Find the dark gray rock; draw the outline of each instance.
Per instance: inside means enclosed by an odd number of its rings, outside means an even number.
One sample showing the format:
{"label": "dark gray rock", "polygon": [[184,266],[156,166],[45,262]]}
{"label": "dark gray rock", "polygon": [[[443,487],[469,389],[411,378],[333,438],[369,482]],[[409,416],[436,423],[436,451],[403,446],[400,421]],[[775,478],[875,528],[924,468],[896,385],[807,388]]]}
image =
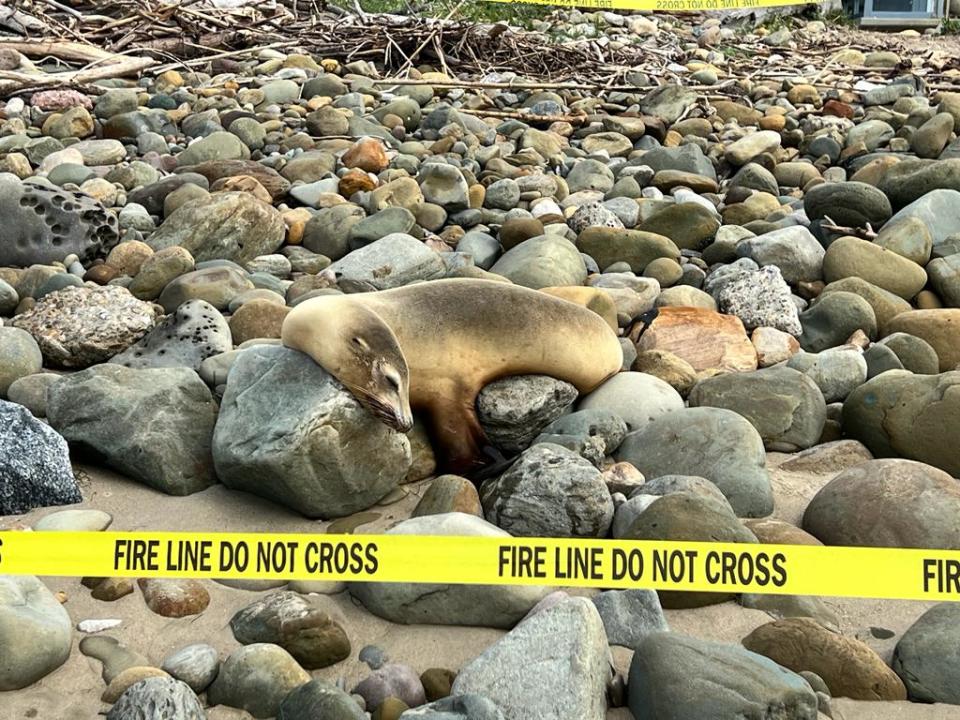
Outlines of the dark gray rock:
{"label": "dark gray rock", "polygon": [[257,494],[288,506],[310,517],[338,517],[368,508],[391,491],[405,476],[412,460],[408,439],[377,420],[338,382],[306,355],[280,346],[251,347],[240,354],[231,370],[214,436],[214,458],[219,479],[228,487]]}
{"label": "dark gray rock", "polygon": [[603,622],[609,644],[622,646],[635,650],[639,647],[643,639],[650,633],[669,630],[657,593],[654,591],[642,589],[613,590],[600,593],[592,598]]}
{"label": "dark gray rock", "polygon": [[12,515],[25,513],[34,508],[79,503],[82,498],[72,471],[67,444],[65,439],[47,425],[37,420],[26,408],[0,399],[0,515]]}
{"label": "dark gray rock", "polygon": [[739,517],[763,517],[773,511],[773,498],[770,479],[765,467],[765,454],[762,439],[750,422],[732,411],[719,408],[689,408],[656,418],[641,431],[629,434],[615,455],[616,459],[630,462],[647,477],[654,478],[669,474],[700,475],[713,482],[723,493]]}
{"label": "dark gray rock", "polygon": [[277,713],[276,720],[314,720],[321,718],[332,720],[366,720],[366,715],[355,700],[334,685],[318,679],[314,679],[290,692],[283,700]]}
{"label": "dark gray rock", "polygon": [[119,365],[105,364],[92,367],[64,378],[49,388],[47,415],[51,425],[68,440],[102,455],[107,464],[134,479],[171,495],[185,495],[202,490],[216,482],[211,452],[211,443],[216,415],[216,405],[208,388],[194,371],[184,368],[131,369]]}
{"label": "dark gray rock", "polygon": [[613,501],[598,469],[585,459],[561,446],[543,443],[530,448],[499,478],[485,482],[481,489],[481,498],[487,520],[517,536],[548,537],[606,537],[613,517]]}
{"label": "dark gray rock", "polygon": [[351,647],[350,642],[342,626],[320,607],[298,593],[290,591],[277,591],[266,596],[238,611],[230,620],[230,627],[237,641],[246,645],[257,643],[272,643],[284,648],[306,669],[324,668],[349,657]]}
{"label": "dark gray rock", "polygon": [[929,609],[904,633],[894,650],[892,668],[906,685],[909,699],[914,702],[960,705],[960,654],[957,649],[960,645],[960,606],[952,602],[944,602]]}
{"label": "dark gray rock", "polygon": [[63,260],[68,254],[77,254],[82,261],[92,260],[96,255],[104,255],[120,240],[116,216],[109,212],[97,201],[82,193],[44,187],[38,184],[23,183],[13,174],[0,172],[0,217],[4,218],[0,226],[0,266],[27,267],[34,264],[44,264]]}
{"label": "dark gray rock", "polygon": [[569,597],[534,613],[462,669],[453,684],[453,695],[478,694],[491,699],[510,720],[604,720],[607,711],[606,688],[611,675],[611,658],[602,621],[594,605],[587,598]]}
{"label": "dark gray rock", "polygon": [[879,227],[891,217],[892,212],[889,200],[881,191],[869,184],[860,182],[844,182],[840,183],[823,183],[812,188],[804,194],[804,210],[811,221],[820,220],[828,216],[836,224],[846,226],[859,227],[869,223],[875,227]]}
{"label": "dark gray rock", "polygon": [[610,455],[620,446],[627,433],[627,425],[620,416],[611,411],[597,408],[593,409],[581,410],[561,416],[544,428],[544,434],[564,435],[585,438],[598,438],[603,442],[603,454]]}
{"label": "dark gray rock", "polygon": [[230,329],[226,321],[216,308],[202,300],[191,300],[182,304],[136,343],[123,352],[111,358],[110,362],[132,368],[185,367],[198,371],[202,362],[209,357],[231,351],[233,347]]}
{"label": "dark gray rock", "polygon": [[870,304],[863,298],[850,292],[836,291],[824,295],[799,316],[803,331],[799,341],[804,350],[815,353],[844,344],[856,330],[862,330],[870,339],[877,338],[877,323],[874,311]]}
{"label": "dark gray rock", "polygon": [[802,373],[787,367],[772,367],[753,372],[721,374],[698,382],[689,395],[690,407],[708,406],[731,410],[746,418],[758,431],[767,449],[782,452],[792,452],[818,444],[826,418],[826,405],[820,390],[815,382]]}
{"label": "dark gray rock", "polygon": [[703,640],[672,633],[656,633],[647,637],[632,658],[628,682],[628,705],[636,720],[702,720],[706,718],[740,718],[752,720],[772,720],[776,718],[795,720],[816,720],[818,704],[816,694],[802,677],[783,668],[767,658],[736,645]]}
{"label": "dark gray rock", "polygon": [[477,414],[487,438],[503,451],[515,453],[527,448],[536,436],[565,410],[577,397],[577,389],[570,384],[545,375],[524,375],[503,378],[493,382],[483,388],[477,398]]}
{"label": "dark gray rock", "polygon": [[861,385],[850,394],[843,406],[843,430],[845,435],[860,441],[877,457],[905,457],[939,467],[954,476],[960,476],[960,456],[954,443],[960,428],[960,370],[936,375],[920,375],[894,370],[882,374]]}
{"label": "dark gray rock", "polygon": [[[349,584],[350,593],[372,613],[396,623],[411,624],[460,625],[503,628],[510,628],[522,618],[549,592],[548,588],[537,586],[469,585],[446,585],[419,583],[393,583],[359,582]],[[478,517],[459,512],[423,516],[402,521],[387,531],[387,535],[404,535],[509,537],[508,533]]]}
{"label": "dark gray rock", "polygon": [[164,201],[168,195],[183,185],[191,184],[196,185],[204,190],[209,190],[209,183],[206,177],[198,173],[192,172],[182,172],[167,176],[147,185],[133,189],[128,194],[128,201],[143,206],[152,215],[163,215]]}

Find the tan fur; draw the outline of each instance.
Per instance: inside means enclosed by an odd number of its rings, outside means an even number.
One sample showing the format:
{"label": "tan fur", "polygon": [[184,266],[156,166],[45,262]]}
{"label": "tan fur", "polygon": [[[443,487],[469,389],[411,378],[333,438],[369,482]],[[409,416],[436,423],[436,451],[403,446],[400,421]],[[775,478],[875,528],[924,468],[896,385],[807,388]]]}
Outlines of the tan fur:
{"label": "tan fur", "polygon": [[[599,315],[574,303],[522,287],[483,280],[451,279],[416,284],[386,291],[312,298],[294,308],[283,323],[282,340],[286,346],[305,352],[358,395],[361,402],[375,400],[373,411],[384,421],[403,430],[409,407],[428,415],[431,434],[448,467],[461,470],[479,464],[484,438],[474,408],[478,392],[491,381],[510,375],[545,374],[571,383],[582,393],[588,392],[621,369],[622,351],[616,334]],[[401,375],[398,392],[381,380],[395,371]],[[370,349],[367,353],[354,341],[357,337]]]}

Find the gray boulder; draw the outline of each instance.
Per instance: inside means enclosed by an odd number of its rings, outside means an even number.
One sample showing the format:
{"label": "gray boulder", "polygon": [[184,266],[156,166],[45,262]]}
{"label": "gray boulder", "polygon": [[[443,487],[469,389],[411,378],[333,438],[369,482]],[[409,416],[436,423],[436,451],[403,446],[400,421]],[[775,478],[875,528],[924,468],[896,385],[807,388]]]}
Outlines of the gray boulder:
{"label": "gray boulder", "polygon": [[204,489],[216,482],[211,452],[211,442],[217,410],[209,389],[194,371],[184,368],[133,369],[105,363],[68,376],[49,387],[47,414],[50,424],[68,440],[101,454],[107,464],[134,479],[171,495],[187,495]]}
{"label": "gray boulder", "polygon": [[4,648],[0,667],[0,691],[20,690],[31,685],[60,667],[69,657],[72,645],[72,625],[70,617],[62,605],[43,583],[33,576],[0,576],[0,647]]}
{"label": "gray boulder", "polygon": [[388,493],[404,478],[411,464],[410,441],[372,416],[343,386],[306,355],[280,346],[257,346],[241,352],[231,369],[213,439],[213,454],[218,478],[228,487],[260,495],[286,505],[309,517],[340,517],[368,508]]}
{"label": "gray boulder", "polygon": [[186,248],[197,262],[218,259],[231,260],[242,265],[259,256],[274,253],[283,244],[286,232],[284,222],[276,209],[246,192],[218,192],[205,197],[189,200],[176,209],[150,237],[148,243],[155,251],[176,245]]}
{"label": "gray boulder", "polygon": [[740,257],[749,257],[761,266],[776,265],[787,282],[793,284],[803,281],[819,280],[822,276],[822,268],[825,251],[808,229],[802,226],[792,226],[753,237],[745,238],[736,245],[736,254]]}
{"label": "gray boulder", "polygon": [[701,476],[711,481],[721,490],[739,517],[763,517],[773,512],[773,496],[769,476],[766,470],[763,441],[756,429],[742,416],[727,409],[702,407],[685,409],[653,420],[644,430],[629,434],[615,455],[616,460],[630,462],[648,478],[671,474],[683,474]]}
{"label": "gray boulder", "polygon": [[109,361],[131,368],[186,367],[198,372],[203,361],[209,357],[231,351],[233,346],[229,325],[218,310],[204,300],[191,300],[182,304],[136,343],[114,357]]}
{"label": "gray boulder", "polygon": [[897,644],[893,655],[892,668],[906,685],[909,699],[914,702],[960,705],[960,635],[960,606],[952,602],[943,602],[929,609],[905,632]]}
{"label": "gray boulder", "polygon": [[815,495],[804,512],[803,528],[827,545],[885,547],[930,548],[960,550],[960,485],[950,475],[929,465],[903,459],[880,459],[862,463],[841,472]]}
{"label": "gray boulder", "polygon": [[220,664],[218,654],[215,648],[205,644],[193,644],[184,647],[170,654],[163,659],[161,668],[174,678],[185,683],[196,693],[201,693],[213,682],[219,670]]}
{"label": "gray boulder", "polygon": [[489,440],[502,450],[513,453],[524,450],[542,430],[560,415],[577,398],[577,389],[569,383],[544,375],[526,375],[502,378],[491,383],[483,388],[477,398],[477,414],[484,432]]}
{"label": "gray boulder", "polygon": [[904,207],[889,220],[887,225],[893,226],[909,218],[921,221],[926,227],[935,246],[941,244],[951,235],[960,232],[960,220],[956,215],[956,209],[960,203],[960,192],[955,189],[935,189],[919,197]]}
{"label": "gray boulder", "polygon": [[605,455],[610,455],[620,446],[628,431],[625,421],[613,411],[601,409],[585,409],[563,415],[543,429],[545,434],[574,436],[584,438],[599,438],[603,443],[603,451]]}
{"label": "gray boulder", "polygon": [[782,452],[792,452],[818,444],[826,418],[826,405],[822,394],[815,382],[802,373],[787,367],[773,367],[747,373],[729,373],[715,376],[698,382],[689,395],[690,407],[714,407],[732,410],[747,419],[758,431],[767,449]]}
{"label": "gray boulder", "polygon": [[[444,585],[420,583],[395,583],[360,582],[349,584],[350,593],[374,614],[394,622],[407,624],[462,625],[503,628],[510,628],[522,618],[549,592],[549,588],[534,586],[472,585]],[[507,532],[475,516],[457,512],[424,516],[402,521],[387,531],[387,535],[405,535],[511,537]]]}
{"label": "gray boulder", "polygon": [[602,621],[594,605],[585,598],[571,597],[534,613],[461,670],[453,684],[452,695],[477,694],[490,698],[510,720],[604,720],[607,708],[606,687],[611,675],[611,658]]}
{"label": "gray boulder", "polygon": [[516,536],[545,537],[585,537],[596,538],[606,536],[613,518],[613,502],[600,471],[591,463],[570,450],[552,443],[540,443],[523,452],[517,461],[499,478],[487,481],[481,488],[481,499],[487,520]]}
{"label": "gray boulder", "polygon": [[[803,373],[816,384],[827,403],[842,401],[848,397],[851,392],[867,380],[868,370],[866,357],[857,346],[842,345],[813,354],[801,351],[787,361],[787,367],[795,369]],[[883,348],[883,346],[875,345],[872,347]]]}
{"label": "gray boulder", "polygon": [[613,376],[579,401],[577,410],[600,410],[610,412],[621,418],[626,424],[629,432],[635,432],[643,429],[656,419],[684,408],[683,400],[677,391],[667,383],[653,375],[637,372],[622,372]]}
{"label": "gray boulder", "polygon": [[665,631],[669,629],[656,591],[643,589],[631,589],[627,590],[613,590],[600,593],[592,598],[603,622],[609,644],[622,646],[636,650],[646,636],[654,632]]}
{"label": "gray boulder", "polygon": [[549,236],[539,236],[524,241],[509,250],[498,259],[490,269],[491,272],[504,276],[516,284],[535,289],[554,286],[583,285],[588,274],[582,257],[574,244],[564,238]]}
{"label": "gray boulder", "polygon": [[655,633],[646,638],[633,656],[628,679],[628,705],[636,720],[702,720],[706,718],[740,718],[752,720],[790,719],[795,720],[817,720],[818,698],[805,679],[762,656],[736,645],[703,640],[672,633]]}
{"label": "gray boulder", "polygon": [[393,233],[349,253],[329,266],[327,270],[335,274],[341,287],[348,292],[390,289],[421,280],[432,280],[445,276],[446,267],[441,256],[422,242],[405,233]]}
{"label": "gray boulder", "polygon": [[960,370],[935,375],[915,375],[906,371],[891,370],[871,379],[851,392],[843,406],[842,424],[844,435],[862,442],[876,457],[905,457],[943,469],[955,477],[960,476],[960,455],[957,451],[956,440],[960,431]]}
{"label": "gray boulder", "polygon": [[0,515],[24,514],[34,508],[79,503],[82,498],[72,471],[67,444],[65,439],[47,425],[37,420],[26,408],[0,399]]}

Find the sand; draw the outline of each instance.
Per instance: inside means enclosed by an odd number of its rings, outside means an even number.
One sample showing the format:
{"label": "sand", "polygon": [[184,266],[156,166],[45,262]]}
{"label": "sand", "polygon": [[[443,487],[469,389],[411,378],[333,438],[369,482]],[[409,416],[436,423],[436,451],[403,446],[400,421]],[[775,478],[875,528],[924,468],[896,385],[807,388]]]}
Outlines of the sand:
{"label": "sand", "polygon": [[[188,497],[169,497],[102,468],[78,466],[85,500],[80,507],[96,508],[113,514],[113,530],[154,530],[323,533],[330,523],[308,520],[282,507],[256,497],[217,486]],[[44,578],[50,589],[66,593],[66,607],[75,623],[87,619],[117,618],[123,624],[106,632],[158,664],[170,652],[190,643],[205,642],[217,648],[223,658],[238,646],[227,624],[234,613],[269,591],[242,590],[208,582],[212,603],[202,615],[174,620],[153,614],[145,606],[138,591],[110,604],[92,599],[76,578]],[[380,646],[392,660],[409,664],[419,671],[432,667],[460,668],[503,634],[498,629],[397,625],[377,618],[354,603],[347,592],[322,599],[342,621],[354,648],[349,660],[313,673],[316,677],[344,681],[348,690],[370,671],[356,656],[367,643]],[[83,656],[76,648],[66,664],[33,686],[0,696],[0,720],[31,718],[47,720],[94,718],[109,707],[98,699],[105,688],[98,661]],[[842,632],[864,639],[888,662],[897,639],[932,603],[833,598],[825,601],[840,616]],[[730,602],[699,609],[665,611],[672,630],[700,637],[736,643],[771,617]],[[833,472],[786,472],[776,467],[790,456],[771,453],[767,460],[773,474],[778,518],[797,523],[808,500],[832,477]],[[836,699],[833,705],[846,720],[960,720],[960,707],[903,703],[873,703]],[[392,504],[371,508],[380,516],[357,531],[377,532],[408,516],[428,482],[405,486],[405,496]],[[27,526],[55,510],[47,508],[16,517],[0,517],[0,528]],[[209,720],[238,720],[252,717],[245,712],[216,706],[208,711]],[[616,646],[612,651],[617,668],[626,674],[632,652]],[[609,719],[629,720],[631,714],[623,708],[609,711]],[[895,633],[888,639],[877,638],[870,628],[881,628]],[[575,594],[589,594],[594,591],[575,590]],[[75,643],[83,636],[77,631]]]}

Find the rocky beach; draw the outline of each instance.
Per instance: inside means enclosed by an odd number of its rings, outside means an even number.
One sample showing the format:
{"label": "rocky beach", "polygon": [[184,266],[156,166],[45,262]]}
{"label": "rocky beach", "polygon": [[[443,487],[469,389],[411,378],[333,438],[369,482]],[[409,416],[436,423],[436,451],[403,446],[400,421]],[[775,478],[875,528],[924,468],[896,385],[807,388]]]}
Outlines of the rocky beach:
{"label": "rocky beach", "polygon": [[[201,29],[240,28],[220,46],[197,29],[190,54],[145,33],[172,28],[154,2],[131,22],[109,1],[100,15],[29,3],[14,21],[0,12],[0,132],[0,530],[32,532],[166,530],[672,540],[960,550],[960,68],[953,36],[863,33],[827,17],[746,18],[545,10],[526,27],[345,13],[304,16],[295,7],[183,9]],[[727,720],[926,720],[960,718],[960,604],[847,598],[516,586],[0,576],[0,718],[144,720]],[[550,374],[499,377],[479,391],[475,410],[493,462],[481,476],[452,474],[423,415],[408,433],[397,431],[312,358],[280,342],[284,320],[301,302],[459,279],[519,286],[588,307],[620,338],[622,369],[588,393]],[[471,374],[468,316],[443,371]],[[505,354],[544,330],[531,327],[502,337]],[[72,31],[44,45],[31,21]],[[568,331],[563,346],[583,353],[583,337]],[[427,312],[458,316],[440,302]]]}

